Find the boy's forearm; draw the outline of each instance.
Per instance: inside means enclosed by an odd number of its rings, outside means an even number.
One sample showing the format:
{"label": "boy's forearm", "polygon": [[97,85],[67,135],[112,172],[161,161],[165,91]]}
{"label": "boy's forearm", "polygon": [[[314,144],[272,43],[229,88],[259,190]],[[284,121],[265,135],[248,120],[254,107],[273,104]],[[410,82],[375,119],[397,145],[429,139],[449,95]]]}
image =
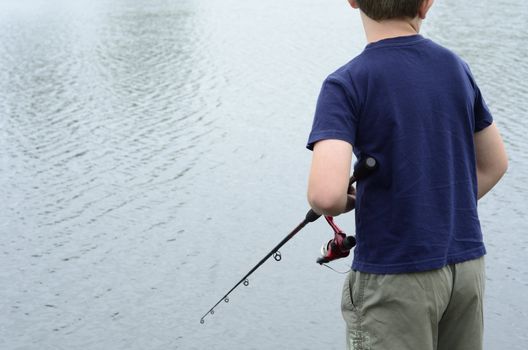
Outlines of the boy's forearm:
{"label": "boy's forearm", "polygon": [[477,169],[477,176],[478,192],[477,199],[479,200],[493,188],[499,181],[502,177],[506,171],[502,172],[503,171],[493,173],[481,171]]}
{"label": "boy's forearm", "polygon": [[313,210],[320,214],[336,216],[346,211],[348,194],[347,193],[351,166],[352,151],[352,147],[349,143],[339,140],[329,139],[317,142],[314,147],[308,187],[308,201]]}
{"label": "boy's forearm", "polygon": [[495,186],[505,173],[508,167],[508,159],[502,139],[495,123],[476,133],[474,136],[476,159],[478,194],[477,198],[480,199]]}

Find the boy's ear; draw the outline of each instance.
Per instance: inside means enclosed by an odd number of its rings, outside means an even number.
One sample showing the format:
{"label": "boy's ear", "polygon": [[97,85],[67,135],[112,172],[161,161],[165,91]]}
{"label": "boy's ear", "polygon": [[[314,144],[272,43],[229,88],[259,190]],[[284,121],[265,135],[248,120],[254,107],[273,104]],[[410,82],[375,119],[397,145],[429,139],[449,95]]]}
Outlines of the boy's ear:
{"label": "boy's ear", "polygon": [[352,8],[357,9],[359,8],[359,6],[356,0],[348,0],[348,1]]}
{"label": "boy's ear", "polygon": [[433,4],[434,2],[434,0],[424,0],[421,5],[418,12],[418,15],[420,19],[425,19],[427,13]]}

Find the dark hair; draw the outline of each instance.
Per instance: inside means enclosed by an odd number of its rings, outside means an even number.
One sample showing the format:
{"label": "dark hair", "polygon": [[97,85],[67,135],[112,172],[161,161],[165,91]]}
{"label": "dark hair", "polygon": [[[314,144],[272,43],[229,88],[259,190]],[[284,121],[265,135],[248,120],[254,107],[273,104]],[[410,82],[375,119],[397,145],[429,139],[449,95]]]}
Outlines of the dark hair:
{"label": "dark hair", "polygon": [[415,18],[421,5],[426,0],[356,0],[359,7],[367,16],[376,21],[387,19],[408,17]]}

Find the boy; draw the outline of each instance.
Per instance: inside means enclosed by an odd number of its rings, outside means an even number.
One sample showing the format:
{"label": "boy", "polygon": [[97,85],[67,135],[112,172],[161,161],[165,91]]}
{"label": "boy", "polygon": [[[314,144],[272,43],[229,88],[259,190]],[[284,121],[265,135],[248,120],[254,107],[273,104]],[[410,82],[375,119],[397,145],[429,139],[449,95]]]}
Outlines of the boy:
{"label": "boy", "polygon": [[[466,63],[450,51],[419,35],[420,26],[434,0],[348,0],[352,7],[360,11],[368,43],[364,51],[325,80],[318,101],[308,148],[313,150],[308,193],[309,203],[316,212],[327,215],[339,215],[355,205],[357,245],[354,252],[354,261],[343,290],[342,311],[347,327],[347,344],[350,349],[399,350],[482,350],[484,269],[484,248],[477,210],[477,201],[493,187],[507,170],[507,157],[497,128]],[[358,159],[368,155],[377,159],[380,167],[371,175],[357,184],[357,191],[347,188],[353,151]]]}

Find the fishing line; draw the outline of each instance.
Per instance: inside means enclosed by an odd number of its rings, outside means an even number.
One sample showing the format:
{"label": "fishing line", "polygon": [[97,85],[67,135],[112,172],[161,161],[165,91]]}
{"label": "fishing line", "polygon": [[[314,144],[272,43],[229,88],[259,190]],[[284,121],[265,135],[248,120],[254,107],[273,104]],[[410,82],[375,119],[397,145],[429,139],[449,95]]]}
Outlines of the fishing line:
{"label": "fishing line", "polygon": [[339,274],[347,274],[351,271],[353,270],[350,268],[346,271],[342,272],[344,271],[339,271],[329,265],[325,263],[322,263],[324,264],[320,264],[325,267],[326,267],[331,270]]}

